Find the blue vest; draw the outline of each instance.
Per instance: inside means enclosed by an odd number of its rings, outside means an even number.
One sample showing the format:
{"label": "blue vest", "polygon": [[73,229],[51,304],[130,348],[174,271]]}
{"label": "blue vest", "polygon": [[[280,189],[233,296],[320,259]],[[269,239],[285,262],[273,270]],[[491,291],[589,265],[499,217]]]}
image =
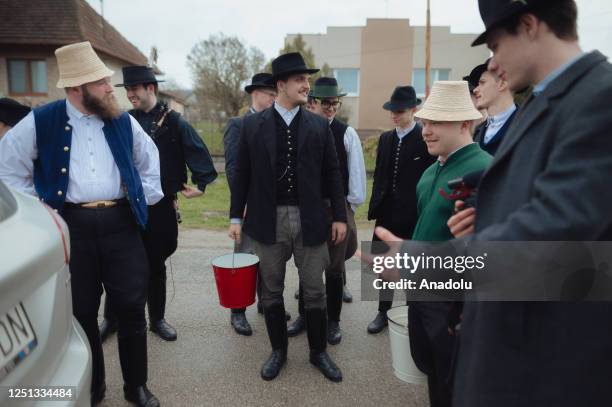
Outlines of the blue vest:
{"label": "blue vest", "polygon": [[[63,208],[69,181],[69,168],[72,130],[66,110],[66,100],[59,100],[34,109],[38,157],[34,162],[33,180],[35,188],[40,199],[61,213]],[[138,224],[144,229],[147,222],[147,207],[141,180],[133,161],[133,136],[130,118],[127,113],[123,113],[119,118],[104,121],[103,131],[108,144],[120,173],[122,185],[127,191],[126,196]]]}

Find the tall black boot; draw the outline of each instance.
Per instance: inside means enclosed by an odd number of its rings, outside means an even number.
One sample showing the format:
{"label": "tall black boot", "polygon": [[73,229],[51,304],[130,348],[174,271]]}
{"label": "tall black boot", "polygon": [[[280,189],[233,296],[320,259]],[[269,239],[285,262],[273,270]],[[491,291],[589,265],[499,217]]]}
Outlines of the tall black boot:
{"label": "tall black boot", "polygon": [[124,382],[124,395],[125,399],[139,406],[148,407],[157,407],[160,405],[158,400],[149,390],[146,385],[147,379],[147,347],[146,332],[139,332],[133,335],[119,335],[118,339],[119,349],[119,356]]}
{"label": "tall black boot", "polygon": [[326,274],[326,288],[327,310],[328,321],[327,340],[330,345],[335,345],[341,342],[342,336],[339,324],[342,306],[343,284],[342,275],[329,273],[330,274]]}
{"label": "tall black boot", "polygon": [[342,373],[332,360],[326,351],[327,341],[327,326],[326,309],[306,309],[306,320],[308,340],[310,349],[310,362],[315,366],[323,373],[325,377],[332,381],[337,382],[342,381]]}
{"label": "tall black boot", "polygon": [[272,353],[261,369],[261,377],[265,380],[272,380],[279,374],[281,369],[286,362],[287,357],[288,339],[284,305],[281,301],[264,307],[264,313],[266,325],[272,349]]}
{"label": "tall black boot", "polygon": [[299,313],[298,316],[288,328],[288,336],[293,337],[298,335],[303,332],[306,328],[304,312],[304,304],[303,291],[301,285],[299,285],[298,292],[298,309]]}
{"label": "tall black boot", "polygon": [[102,345],[96,317],[87,318],[83,317],[77,317],[77,319],[87,336],[92,353],[92,372],[91,395],[92,406],[102,401],[104,397],[106,389],[105,380],[105,369]]}

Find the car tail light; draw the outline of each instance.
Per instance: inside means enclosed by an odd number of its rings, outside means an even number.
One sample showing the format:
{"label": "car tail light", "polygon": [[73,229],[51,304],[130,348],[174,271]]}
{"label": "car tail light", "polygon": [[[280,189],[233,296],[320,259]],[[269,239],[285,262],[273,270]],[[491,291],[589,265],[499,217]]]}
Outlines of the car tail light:
{"label": "car tail light", "polygon": [[43,203],[43,205],[47,210],[50,214],[56,225],[60,233],[62,241],[63,246],[65,263],[69,265],[69,256],[66,239],[61,223],[61,218],[56,211],[46,204]]}

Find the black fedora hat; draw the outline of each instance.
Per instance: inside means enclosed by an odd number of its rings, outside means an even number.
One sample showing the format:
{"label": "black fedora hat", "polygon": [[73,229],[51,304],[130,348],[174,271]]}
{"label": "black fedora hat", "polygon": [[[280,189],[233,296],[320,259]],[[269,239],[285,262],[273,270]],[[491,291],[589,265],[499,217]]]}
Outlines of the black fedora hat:
{"label": "black fedora hat", "polygon": [[392,111],[399,110],[409,109],[413,108],[417,106],[421,103],[421,99],[417,98],[415,90],[412,86],[397,86],[393,92],[389,101],[383,104],[383,109]]}
{"label": "black fedora hat", "polygon": [[479,11],[486,30],[473,41],[472,46],[480,45],[486,42],[488,34],[502,23],[515,15],[528,11],[536,0],[479,0]]}
{"label": "black fedora hat", "polygon": [[30,107],[23,105],[16,101],[12,99],[8,98],[0,98],[0,122],[2,122],[9,126],[13,127],[27,115],[31,111]]}
{"label": "black fedora hat", "polygon": [[123,78],[123,83],[115,85],[117,87],[131,86],[140,84],[153,83],[157,83],[164,82],[164,80],[157,80],[154,72],[152,68],[147,66],[127,66],[122,68]]}
{"label": "black fedora hat", "polygon": [[253,91],[259,88],[266,88],[275,89],[276,88],[272,80],[272,75],[268,73],[258,73],[253,76],[251,80],[251,84],[247,85],[244,89],[245,92],[249,94]]}
{"label": "black fedora hat", "polygon": [[480,77],[487,70],[490,59],[488,59],[482,64],[478,65],[474,68],[472,70],[468,76],[463,77],[463,80],[467,81],[471,93],[474,89],[479,86]]}
{"label": "black fedora hat", "polygon": [[313,74],[319,71],[319,69],[309,68],[307,67],[303,58],[299,52],[294,52],[281,55],[272,61],[272,71],[273,81],[280,77],[287,76],[294,74],[300,74],[302,73]]}
{"label": "black fedora hat", "polygon": [[347,93],[342,93],[339,91],[338,84],[336,78],[332,77],[319,77],[315,82],[312,92],[312,97],[317,98],[327,98],[342,97],[347,95]]}

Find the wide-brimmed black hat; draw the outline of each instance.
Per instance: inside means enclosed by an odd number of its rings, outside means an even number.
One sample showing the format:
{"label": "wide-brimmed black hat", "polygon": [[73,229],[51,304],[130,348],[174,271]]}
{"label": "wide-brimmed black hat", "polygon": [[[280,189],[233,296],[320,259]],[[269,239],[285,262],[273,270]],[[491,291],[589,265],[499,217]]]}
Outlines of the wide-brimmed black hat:
{"label": "wide-brimmed black hat", "polygon": [[251,80],[251,84],[247,85],[244,89],[245,92],[250,94],[253,91],[259,88],[265,88],[276,89],[275,85],[272,80],[272,75],[268,73],[258,73],[253,76]]}
{"label": "wide-brimmed black hat", "polygon": [[157,83],[164,82],[164,80],[158,80],[155,76],[155,74],[152,68],[147,66],[127,66],[122,68],[123,78],[123,83],[115,85],[117,87],[133,86],[134,85],[152,83]]}
{"label": "wide-brimmed black hat", "polygon": [[383,109],[391,111],[409,109],[413,108],[417,106],[421,103],[421,99],[417,98],[415,90],[412,86],[397,86],[393,92],[389,101],[383,104]]}
{"label": "wide-brimmed black hat", "polygon": [[0,98],[0,122],[2,122],[9,126],[13,127],[27,115],[31,111],[30,107],[23,105],[16,101],[12,99],[8,98]]}
{"label": "wide-brimmed black hat", "polygon": [[287,76],[294,74],[300,74],[302,73],[313,74],[319,71],[319,69],[309,68],[307,67],[303,58],[299,52],[294,52],[281,55],[272,61],[272,71],[273,81],[280,77]]}
{"label": "wide-brimmed black hat", "polygon": [[473,41],[472,46],[480,45],[486,42],[488,34],[502,23],[512,17],[520,13],[527,11],[533,4],[536,0],[479,0],[479,9],[481,17],[485,25],[486,30]]}
{"label": "wide-brimmed black hat", "polygon": [[480,76],[488,69],[489,59],[482,64],[478,65],[474,68],[472,70],[468,76],[463,77],[463,80],[467,81],[471,93],[474,89],[479,86]]}
{"label": "wide-brimmed black hat", "polygon": [[316,80],[312,91],[312,95],[308,95],[317,98],[329,98],[342,97],[347,95],[347,93],[342,93],[340,92],[336,78],[332,77],[321,77]]}

